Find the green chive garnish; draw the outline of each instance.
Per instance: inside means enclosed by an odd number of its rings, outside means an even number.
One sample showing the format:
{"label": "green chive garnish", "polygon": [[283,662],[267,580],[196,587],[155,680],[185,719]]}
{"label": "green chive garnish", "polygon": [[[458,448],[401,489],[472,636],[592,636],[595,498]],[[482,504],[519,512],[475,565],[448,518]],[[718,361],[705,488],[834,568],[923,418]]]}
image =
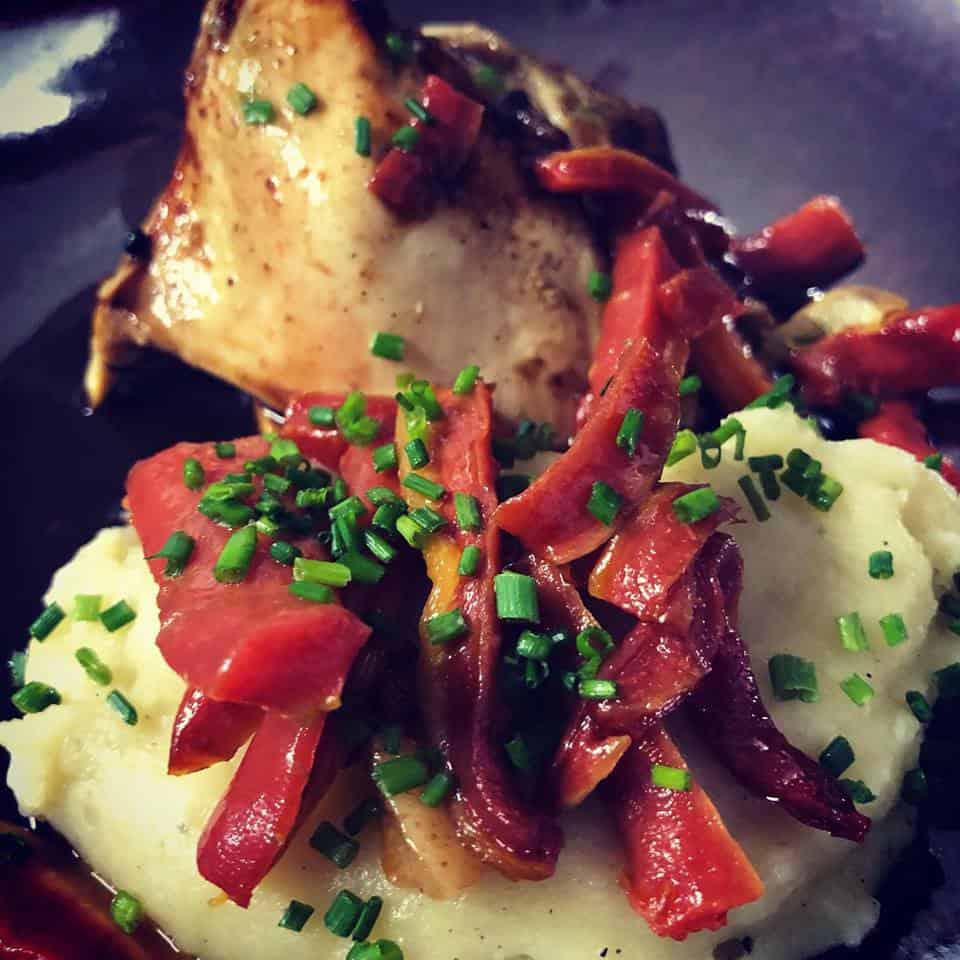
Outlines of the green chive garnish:
{"label": "green chive garnish", "polygon": [[66,615],[61,606],[56,602],[51,602],[33,622],[28,629],[29,635],[36,640],[41,642],[46,639],[59,623],[64,619]]}
{"label": "green chive garnish", "polygon": [[411,97],[404,98],[404,105],[407,110],[422,123],[429,124],[434,122],[434,118],[429,113],[420,102]]}
{"label": "green chive garnish", "polygon": [[425,443],[420,439],[414,439],[409,441],[405,444],[404,449],[411,467],[417,469],[426,466],[430,461],[429,455]]}
{"label": "green chive garnish", "polygon": [[[351,935],[354,941],[365,941],[371,932],[377,920],[382,909],[383,901],[379,896],[371,896],[369,900],[364,904]],[[358,942],[358,946],[363,945]]]}
{"label": "green chive garnish", "polygon": [[118,890],[111,900],[110,909],[111,917],[118,927],[128,934],[133,934],[141,922],[143,915],[143,908],[138,898],[123,890]]}
{"label": "green chive garnish", "polygon": [[369,348],[372,355],[385,359],[399,362],[403,360],[405,351],[405,341],[402,336],[383,332],[375,332],[371,339]]}
{"label": "green chive garnish", "polygon": [[437,645],[445,643],[462,636],[469,632],[469,628],[460,609],[455,610],[435,615],[427,620],[424,624],[428,640],[432,644]]}
{"label": "green chive garnish", "polygon": [[216,442],[214,445],[214,450],[217,457],[223,459],[228,459],[236,456],[236,448],[234,442]]}
{"label": "green chive garnish", "polygon": [[446,492],[445,488],[440,484],[434,482],[425,477],[415,473],[410,473],[405,476],[402,482],[403,486],[428,498],[435,501],[441,500],[444,496]]}
{"label": "green chive garnish", "polygon": [[873,802],[877,797],[862,780],[842,779],[838,781],[841,787],[854,803],[862,805]]}
{"label": "green chive garnish", "polygon": [[404,960],[404,954],[397,944],[389,940],[382,939],[372,943],[368,942],[355,943],[347,955],[346,960]]}
{"label": "green chive garnish", "polygon": [[61,696],[55,688],[47,684],[37,681],[31,681],[11,696],[12,703],[21,713],[28,714],[39,713],[51,706],[61,704]]}
{"label": "green chive garnish", "polygon": [[205,478],[205,473],[202,464],[195,458],[186,458],[183,464],[183,482],[188,489],[195,490],[199,489],[203,485]]}
{"label": "green chive garnish", "polygon": [[354,128],[355,138],[355,150],[358,155],[365,157],[371,156],[371,124],[369,119],[365,116],[360,115],[355,118]]}
{"label": "green chive garnish", "polygon": [[868,572],[870,577],[874,579],[888,579],[893,577],[894,573],[892,552],[888,550],[882,550],[871,553],[868,560]]}
{"label": "green chive garnish", "polygon": [[297,557],[293,563],[294,570],[293,574],[296,581],[300,581],[325,585],[340,588],[351,582],[352,576],[350,569],[342,563],[307,559],[302,557]]}
{"label": "green chive garnish", "polygon": [[177,530],[170,535],[160,551],[145,559],[164,558],[166,562],[163,573],[165,577],[174,578],[182,574],[194,549],[195,543],[194,539],[183,531]]}
{"label": "green chive garnish", "polygon": [[861,651],[869,649],[869,644],[859,613],[855,611],[835,618],[842,647],[850,651]]}
{"label": "green chive garnish", "polygon": [[136,710],[127,698],[117,690],[113,690],[106,698],[106,703],[118,712],[124,722],[128,725],[133,726],[137,724],[138,720],[138,715]]}
{"label": "green chive garnish", "polygon": [[75,653],[75,658],[84,670],[89,678],[99,685],[106,686],[112,682],[112,673],[109,667],[102,662],[95,651],[88,647],[81,647]]}
{"label": "green chive garnish", "polygon": [[748,473],[738,479],[738,484],[752,509],[758,522],[764,522],[770,518],[771,514],[765,502],[756,487],[752,478]]}
{"label": "green chive garnish", "polygon": [[430,807],[439,806],[449,795],[453,790],[455,782],[451,773],[442,772],[435,775],[428,783],[420,795],[421,802]]}
{"label": "green chive garnish", "polygon": [[314,912],[314,907],[308,904],[295,900],[291,900],[288,906],[285,910],[278,924],[279,927],[290,930],[294,932],[300,932],[308,921]]}
{"label": "green chive garnish", "polygon": [[285,541],[278,540],[271,543],[269,550],[271,558],[284,565],[292,567],[296,559],[302,556],[301,550],[296,546]]}
{"label": "green chive garnish", "polygon": [[382,804],[377,798],[369,797],[359,803],[344,819],[343,823],[345,831],[353,837],[361,833],[365,826],[381,815],[382,811]]}
{"label": "green chive garnish", "polygon": [[393,443],[388,443],[374,449],[372,453],[372,459],[375,471],[378,473],[397,469],[398,463],[396,449]]}
{"label": "green chive garnish", "polygon": [[803,658],[788,654],[777,654],[770,658],[768,668],[775,698],[781,701],[798,699],[806,703],[816,702],[820,697],[815,667],[813,663]]}
{"label": "green chive garnish", "polygon": [[275,115],[274,107],[270,101],[262,99],[251,99],[243,104],[242,112],[244,120],[247,125],[265,125],[270,123],[273,119]]}
{"label": "green chive garnish", "polygon": [[902,616],[898,613],[890,613],[880,618],[879,623],[887,645],[892,647],[901,644],[907,640],[907,630]]}
{"label": "green chive garnish", "polygon": [[136,618],[136,613],[125,600],[122,600],[100,613],[99,618],[106,629],[110,632],[114,632],[132,621]]}
{"label": "green chive garnish", "polygon": [[463,550],[458,565],[458,575],[463,576],[472,577],[476,575],[478,568],[481,555],[480,549],[474,545],[467,545]]}
{"label": "green chive garnish", "polygon": [[374,557],[382,563],[389,564],[397,557],[397,549],[385,539],[374,531],[368,529],[363,531],[363,538],[365,546]]}
{"label": "green chive garnish", "polygon": [[309,840],[310,846],[335,864],[338,868],[343,869],[350,865],[355,858],[359,848],[359,843],[339,830],[329,821],[323,821],[317,826]]}
{"label": "green chive garnish", "polygon": [[595,481],[592,486],[586,509],[598,520],[605,525],[612,525],[622,504],[623,499],[619,493],[603,481]]}
{"label": "green chive garnish", "polygon": [[241,582],[247,575],[255,553],[257,541],[257,532],[254,526],[246,526],[234,532],[225,543],[216,562],[214,569],[214,577],[219,583],[232,584]]}
{"label": "green chive garnish", "polygon": [[643,412],[636,408],[631,407],[625,413],[616,437],[616,445],[620,448],[625,450],[629,456],[634,456],[637,451],[639,440],[643,430],[645,417]]}
{"label": "green chive garnish", "polygon": [[747,405],[746,409],[751,409],[764,407],[774,409],[790,401],[790,395],[795,383],[795,377],[791,374],[786,374],[776,379],[770,391],[757,397]]}
{"label": "green chive garnish", "polygon": [[384,37],[384,45],[387,51],[392,58],[399,62],[406,63],[412,59],[414,51],[410,42],[400,32],[388,32]]}
{"label": "green chive garnish", "polygon": [[923,458],[923,465],[927,468],[941,473],[942,469],[943,456],[942,452],[936,452]]}
{"label": "green chive garnish", "polygon": [[590,272],[587,283],[587,289],[590,296],[595,300],[599,302],[603,302],[610,298],[613,287],[612,279],[609,274],[595,270]]}
{"label": "green chive garnish", "polygon": [[905,699],[908,706],[918,721],[923,724],[927,723],[932,719],[933,713],[932,709],[926,698],[920,691],[911,690],[906,692]]}
{"label": "green chive garnish", "polygon": [[409,514],[410,518],[427,533],[435,533],[447,524],[445,517],[429,507],[425,506],[412,510]]}
{"label": "green chive garnish", "polygon": [[340,555],[339,562],[350,570],[352,581],[362,584],[376,584],[382,579],[386,572],[384,567],[374,559],[364,555],[355,550],[350,550]]}
{"label": "green chive garnish", "polygon": [[839,777],[855,762],[855,754],[848,740],[842,736],[837,736],[824,748],[819,757],[819,764],[834,777]]}
{"label": "green chive garnish", "polygon": [[427,544],[428,534],[418,524],[407,515],[401,515],[396,520],[396,531],[414,549],[421,550]]}
{"label": "green chive garnish", "polygon": [[604,679],[589,678],[581,681],[579,685],[578,691],[581,698],[591,700],[611,699],[617,697],[618,693],[618,687],[615,681]]}
{"label": "green chive garnish", "polygon": [[503,620],[539,623],[540,617],[536,584],[532,578],[525,575],[507,571],[494,576],[494,584],[498,619]]}
{"label": "green chive garnish", "polygon": [[823,512],[828,512],[843,492],[844,488],[837,480],[823,474],[814,489],[808,492],[807,499],[814,507]]}
{"label": "green chive garnish", "polygon": [[25,678],[27,663],[27,653],[23,650],[13,652],[8,662],[8,665],[11,685],[17,689],[25,685],[26,680]]}
{"label": "green chive garnish", "polygon": [[457,395],[466,395],[472,392],[479,375],[479,366],[475,365],[468,365],[459,371],[455,379],[453,386],[453,393]]}
{"label": "green chive garnish", "polygon": [[478,501],[473,495],[459,492],[453,494],[457,526],[463,531],[479,531],[483,525]]}
{"label": "green chive garnish", "polygon": [[839,683],[840,687],[857,706],[865,706],[873,697],[875,692],[871,685],[859,674],[854,673]]}
{"label": "green chive garnish", "polygon": [[328,428],[335,426],[335,412],[332,406],[322,405],[315,405],[308,408],[308,419],[311,424],[318,427]]}
{"label": "green chive garnish", "polygon": [[679,431],[674,440],[666,461],[667,467],[672,466],[689,456],[697,449],[698,441],[696,434],[691,430],[684,429]]}
{"label": "green chive garnish", "polygon": [[704,487],[689,492],[675,499],[672,504],[674,514],[680,522],[690,524],[697,522],[717,511],[720,507],[720,502],[715,492],[709,487]]}
{"label": "green chive garnish", "polygon": [[784,462],[782,457],[778,454],[770,454],[772,455],[754,456],[748,457],[747,461],[749,469],[754,472],[761,473],[776,471],[782,469]]}
{"label": "green chive garnish", "polygon": [[661,764],[654,764],[651,768],[651,782],[655,787],[677,791],[689,791],[692,786],[692,779],[689,770],[674,767]]}
{"label": "green chive garnish", "polygon": [[324,916],[324,924],[329,931],[335,935],[346,938],[351,936],[361,915],[364,903],[362,899],[348,890],[341,890],[337,894]]}
{"label": "green chive garnish", "polygon": [[426,764],[418,756],[408,755],[385,761],[374,766],[372,774],[374,780],[381,792],[387,796],[393,796],[423,785],[431,778]]}
{"label": "green chive garnish", "polygon": [[318,106],[318,99],[315,93],[305,84],[301,82],[296,82],[288,91],[286,97],[287,101],[293,110],[301,116],[305,116],[312,112]]}
{"label": "green chive garnish", "polygon": [[301,599],[312,602],[325,604],[334,602],[334,594],[331,588],[324,585],[306,582],[291,582],[288,587],[288,592]]}
{"label": "green chive garnish", "polygon": [[679,397],[685,397],[697,393],[702,387],[702,381],[700,377],[696,375],[690,375],[681,380],[679,387]]}
{"label": "green chive garnish", "polygon": [[419,141],[420,136],[420,132],[417,128],[407,125],[398,129],[393,135],[390,142],[397,148],[404,152],[412,152],[415,148]]}

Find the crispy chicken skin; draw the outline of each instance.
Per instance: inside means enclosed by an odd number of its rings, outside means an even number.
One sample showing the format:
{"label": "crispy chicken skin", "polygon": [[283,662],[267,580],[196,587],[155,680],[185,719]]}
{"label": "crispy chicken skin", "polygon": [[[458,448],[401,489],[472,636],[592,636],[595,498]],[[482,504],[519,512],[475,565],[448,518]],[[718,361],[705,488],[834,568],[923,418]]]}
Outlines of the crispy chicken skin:
{"label": "crispy chicken skin", "polygon": [[[377,158],[388,147],[391,133],[408,119],[402,99],[418,92],[425,72],[418,63],[400,68],[383,54],[347,0],[211,0],[206,9],[186,81],[186,130],[174,174],[143,224],[153,250],[146,263],[126,258],[99,290],[86,384],[92,403],[100,404],[110,385],[112,368],[125,362],[133,345],[159,348],[231,382],[276,408],[307,390],[393,392],[398,366],[369,355],[368,343],[374,331],[392,331],[407,338],[405,365],[431,379],[448,383],[466,362],[478,363],[495,389],[500,412],[549,420],[569,430],[598,328],[599,307],[586,293],[588,274],[601,264],[591,230],[576,205],[536,190],[521,165],[518,144],[494,122],[486,122],[462,176],[462,188],[421,221],[404,222],[384,207],[366,186]],[[297,116],[285,101],[286,91],[298,81],[307,82],[321,100],[310,116]],[[241,105],[250,94],[272,101],[277,115],[263,127],[244,123]],[[356,154],[353,123],[359,114],[371,119],[374,158]],[[432,39],[434,53],[448,41]]]}

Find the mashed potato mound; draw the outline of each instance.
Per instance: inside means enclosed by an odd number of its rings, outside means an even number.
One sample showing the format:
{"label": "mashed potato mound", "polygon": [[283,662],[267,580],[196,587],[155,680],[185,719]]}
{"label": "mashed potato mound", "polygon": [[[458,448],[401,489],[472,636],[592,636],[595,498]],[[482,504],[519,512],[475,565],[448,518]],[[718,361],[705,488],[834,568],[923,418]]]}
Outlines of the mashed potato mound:
{"label": "mashed potato mound", "polygon": [[[748,456],[807,449],[846,489],[831,511],[824,515],[784,488],[768,522],[756,523],[735,482],[746,470],[727,445],[720,467],[705,473],[695,454],[667,472],[667,480],[709,481],[718,492],[740,500],[745,522],[733,528],[746,560],[741,623],[765,697],[784,733],[814,756],[838,733],[850,738],[858,759],[846,776],[864,780],[878,797],[865,809],[876,821],[863,848],[801,826],[774,807],[745,795],[682,730],[675,729],[695,771],[767,884],[763,899],[732,914],[729,928],[676,943],[656,939],[629,907],[617,884],[621,856],[602,806],[590,804],[565,820],[567,842],[556,877],[542,883],[513,884],[490,872],[461,897],[441,903],[390,885],[379,872],[377,829],[363,833],[361,853],[350,868],[340,872],[306,844],[312,826],[321,819],[338,819],[351,806],[349,782],[340,783],[308,822],[245,911],[226,901],[196,873],[195,846],[206,817],[228,783],[237,761],[180,779],[165,775],[170,727],[183,687],[156,650],[156,588],[131,528],[105,529],[55,576],[48,597],[70,610],[76,593],[103,593],[105,605],[125,597],[139,613],[133,624],[111,635],[99,625],[68,620],[29,652],[28,679],[52,683],[62,692],[63,705],[0,726],[0,742],[12,755],[9,778],[23,813],[51,821],[97,872],[140,897],[153,918],[188,952],[207,960],[318,960],[344,957],[350,944],[325,930],[321,915],[338,889],[383,896],[385,906],[374,935],[398,940],[409,960],[585,960],[602,955],[629,959],[709,957],[717,941],[751,935],[754,957],[803,958],[836,942],[857,943],[876,919],[871,889],[910,834],[909,813],[896,804],[902,773],[915,764],[922,731],[903,701],[906,689],[928,690],[931,672],[955,659],[949,634],[934,622],[937,595],[960,560],[960,500],[941,478],[900,451],[865,440],[828,444],[789,410],[742,413]],[[816,663],[822,699],[816,704],[774,702],[765,665],[770,655],[799,654]],[[840,648],[834,617],[859,610],[870,641],[870,651],[853,653]],[[72,655],[79,646],[92,646],[115,673],[113,686],[101,689],[88,679]],[[315,905],[317,912],[299,935],[276,926],[292,898]],[[877,696],[861,709],[846,698],[838,683],[854,671],[870,679]],[[882,638],[877,620],[890,612],[902,613],[910,639],[891,649]],[[112,688],[120,689],[139,710],[139,725],[130,728],[103,702]],[[878,548],[892,551],[896,576],[873,581],[867,574],[867,557]]]}

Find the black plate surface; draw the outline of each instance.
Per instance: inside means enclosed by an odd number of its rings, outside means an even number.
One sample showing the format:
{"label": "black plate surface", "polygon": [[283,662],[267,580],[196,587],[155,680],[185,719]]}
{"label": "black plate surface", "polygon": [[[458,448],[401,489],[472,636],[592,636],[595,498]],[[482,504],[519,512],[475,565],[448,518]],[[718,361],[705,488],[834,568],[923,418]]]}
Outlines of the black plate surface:
{"label": "black plate surface", "polygon": [[[36,0],[5,0],[0,9],[0,402],[7,413],[0,463],[0,487],[7,566],[2,641],[6,651],[20,645],[52,571],[118,511],[124,474],[134,460],[177,440],[240,434],[249,428],[249,404],[233,390],[169,361],[151,361],[92,417],[85,407],[80,385],[94,285],[116,262],[126,228],[139,220],[165,181],[178,141],[181,114],[180,79],[196,26],[200,3],[169,0],[68,4]],[[960,298],[960,5],[952,0],[778,0],[607,0],[409,0],[393,5],[402,20],[475,18],[607,87],[658,107],[666,118],[682,173],[745,229],[754,229],[820,191],[838,194],[853,213],[870,252],[857,278],[899,290],[916,303],[942,303]],[[882,924],[856,955],[866,958],[960,957],[960,844],[956,834],[927,824],[882,891]]]}

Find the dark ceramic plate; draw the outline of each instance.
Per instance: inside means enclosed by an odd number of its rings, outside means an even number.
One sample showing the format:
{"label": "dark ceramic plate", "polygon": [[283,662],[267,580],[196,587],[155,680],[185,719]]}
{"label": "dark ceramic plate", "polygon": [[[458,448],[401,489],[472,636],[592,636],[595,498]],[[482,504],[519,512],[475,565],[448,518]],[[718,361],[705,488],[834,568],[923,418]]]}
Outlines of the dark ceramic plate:
{"label": "dark ceramic plate", "polygon": [[[117,514],[125,471],[133,461],[177,440],[240,434],[250,427],[249,403],[234,390],[167,360],[141,367],[95,416],[85,408],[80,385],[94,284],[114,267],[126,229],[139,220],[166,179],[179,138],[181,73],[196,29],[200,3],[165,0],[70,4],[29,0],[5,0],[0,9],[0,399],[7,414],[0,478],[7,562],[3,645],[8,651],[21,644],[53,569]],[[853,213],[870,253],[857,278],[903,292],[913,303],[946,303],[960,296],[957,261],[960,237],[960,5],[953,0],[780,0],[776,4],[753,0],[486,0],[405,0],[394,9],[403,20],[478,18],[515,40],[609,87],[662,110],[685,178],[716,199],[739,227],[753,229],[819,192],[837,193]],[[880,892],[884,907],[879,927],[858,952],[835,950],[830,956],[918,958],[960,956],[960,840],[938,824],[955,819],[950,809],[927,812],[920,833]],[[6,794],[0,813],[13,810]]]}

